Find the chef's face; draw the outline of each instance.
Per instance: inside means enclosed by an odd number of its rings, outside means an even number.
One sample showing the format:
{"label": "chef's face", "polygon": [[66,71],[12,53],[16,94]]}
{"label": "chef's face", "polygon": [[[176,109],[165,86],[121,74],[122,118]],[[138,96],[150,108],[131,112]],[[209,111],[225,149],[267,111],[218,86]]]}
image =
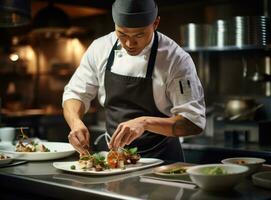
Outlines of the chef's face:
{"label": "chef's face", "polygon": [[145,27],[133,28],[121,27],[117,25],[115,25],[115,30],[120,42],[122,46],[127,52],[130,55],[134,56],[139,54],[151,41],[153,33],[157,28],[159,24],[160,18],[158,16],[154,23],[150,25]]}

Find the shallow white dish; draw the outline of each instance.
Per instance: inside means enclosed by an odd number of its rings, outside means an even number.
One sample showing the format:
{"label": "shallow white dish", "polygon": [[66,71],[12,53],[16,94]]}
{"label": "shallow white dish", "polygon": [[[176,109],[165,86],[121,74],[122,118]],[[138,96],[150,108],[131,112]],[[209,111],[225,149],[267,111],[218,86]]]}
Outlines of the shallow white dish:
{"label": "shallow white dish", "polygon": [[13,160],[13,158],[9,157],[10,158],[2,159],[0,161],[0,166],[3,166],[12,162]]}
{"label": "shallow white dish", "polygon": [[250,170],[246,173],[249,175],[253,173],[258,171],[262,166],[263,163],[265,163],[265,160],[261,158],[249,157],[233,157],[235,158],[231,158],[223,159],[221,162],[225,164],[235,164],[247,166],[249,169]]}
{"label": "shallow white dish", "polygon": [[252,175],[252,180],[255,185],[268,189],[271,189],[271,171],[267,171],[263,172],[259,172]]}
{"label": "shallow white dish", "polygon": [[[155,166],[159,165],[159,164],[163,163],[163,161],[159,159],[153,158],[141,158],[138,162],[137,164],[130,164],[125,166],[125,169],[107,169],[103,171],[87,170],[80,169],[78,161],[62,162],[54,162],[53,165],[55,168],[66,171],[74,173],[89,175],[108,175],[124,173],[130,172]],[[71,169],[72,164],[73,165],[75,165],[75,169]]]}
{"label": "shallow white dish", "polygon": [[187,172],[179,173],[174,173],[176,174],[172,173],[172,174],[166,172],[168,172],[174,170],[180,169],[181,168],[186,170],[190,167],[192,166],[190,165],[189,165],[182,163],[173,163],[175,164],[166,165],[158,167],[154,169],[154,173],[157,175],[165,177],[172,177],[176,178],[180,177],[180,178],[184,176],[188,176],[188,173]]}
{"label": "shallow white dish", "polygon": [[13,157],[13,159],[20,160],[38,161],[45,160],[50,160],[62,158],[66,157],[73,154],[75,151],[73,147],[69,143],[55,142],[40,142],[51,151],[49,152],[15,152],[15,146],[8,146],[10,147],[4,149],[0,149],[0,151],[4,153],[9,156]]}
{"label": "shallow white dish", "polygon": [[[211,191],[220,191],[227,190],[232,188],[240,182],[244,178],[247,171],[248,171],[248,167],[234,164],[207,164],[203,165],[193,166],[188,169],[187,168],[187,172],[190,176],[191,180],[204,190]],[[225,174],[208,174],[207,175],[206,170],[213,169],[217,168],[221,169],[227,173]]]}

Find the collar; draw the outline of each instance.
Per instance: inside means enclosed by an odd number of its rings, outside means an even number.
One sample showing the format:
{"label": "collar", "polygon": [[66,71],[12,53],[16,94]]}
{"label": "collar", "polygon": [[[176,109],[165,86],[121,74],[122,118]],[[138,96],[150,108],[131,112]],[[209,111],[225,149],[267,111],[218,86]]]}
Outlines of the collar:
{"label": "collar", "polygon": [[[144,55],[149,52],[150,52],[152,46],[154,41],[154,32],[152,35],[152,38],[150,42],[138,55],[139,56]],[[120,42],[118,39],[117,49],[123,53],[128,54],[126,50],[123,48],[122,47]]]}

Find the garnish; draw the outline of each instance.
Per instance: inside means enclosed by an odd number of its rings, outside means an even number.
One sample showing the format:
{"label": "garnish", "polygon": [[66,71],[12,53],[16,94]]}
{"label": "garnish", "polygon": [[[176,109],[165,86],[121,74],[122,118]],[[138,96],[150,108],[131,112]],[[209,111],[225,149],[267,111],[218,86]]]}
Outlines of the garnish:
{"label": "garnish", "polygon": [[76,168],[76,166],[75,165],[71,165],[70,168],[71,170],[75,170]]}

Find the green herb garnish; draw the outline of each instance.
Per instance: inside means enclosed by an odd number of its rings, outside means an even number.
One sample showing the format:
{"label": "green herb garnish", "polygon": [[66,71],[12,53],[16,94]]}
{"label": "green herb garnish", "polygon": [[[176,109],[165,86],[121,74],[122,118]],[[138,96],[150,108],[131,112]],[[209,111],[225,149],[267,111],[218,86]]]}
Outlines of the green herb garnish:
{"label": "green herb garnish", "polygon": [[70,168],[71,170],[75,170],[76,168],[76,166],[75,165],[71,165]]}

